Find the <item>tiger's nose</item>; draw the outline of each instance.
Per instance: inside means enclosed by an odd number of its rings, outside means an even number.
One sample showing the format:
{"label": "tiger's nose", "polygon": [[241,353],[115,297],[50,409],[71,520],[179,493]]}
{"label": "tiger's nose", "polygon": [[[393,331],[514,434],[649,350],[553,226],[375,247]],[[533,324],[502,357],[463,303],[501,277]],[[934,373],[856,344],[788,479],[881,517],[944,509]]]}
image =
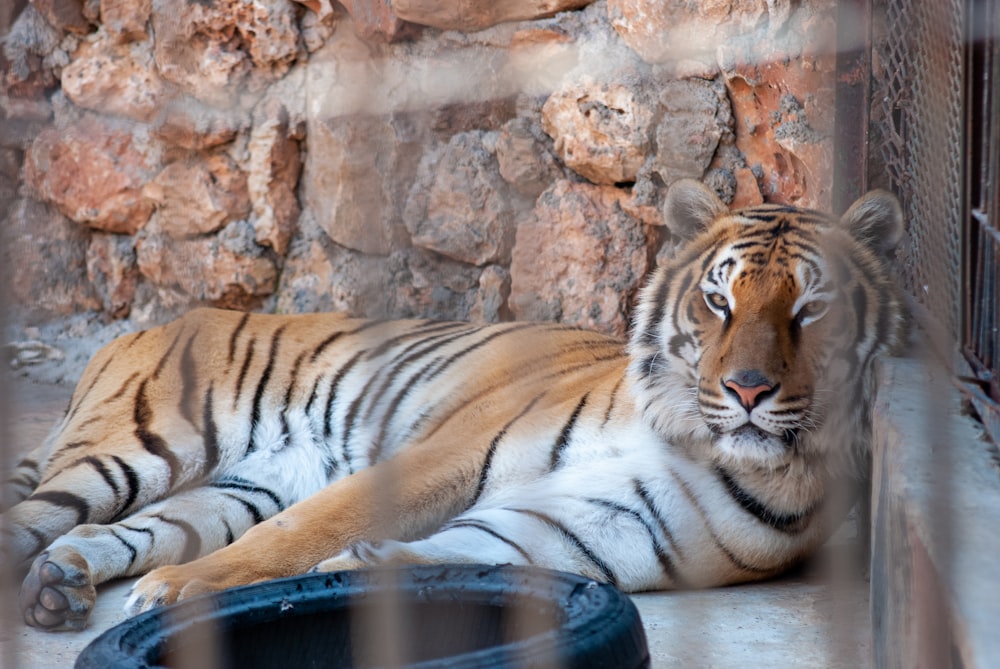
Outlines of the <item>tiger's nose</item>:
{"label": "tiger's nose", "polygon": [[756,370],[742,370],[723,382],[725,389],[736,396],[744,408],[749,412],[761,401],[775,392],[776,386],[760,372]]}

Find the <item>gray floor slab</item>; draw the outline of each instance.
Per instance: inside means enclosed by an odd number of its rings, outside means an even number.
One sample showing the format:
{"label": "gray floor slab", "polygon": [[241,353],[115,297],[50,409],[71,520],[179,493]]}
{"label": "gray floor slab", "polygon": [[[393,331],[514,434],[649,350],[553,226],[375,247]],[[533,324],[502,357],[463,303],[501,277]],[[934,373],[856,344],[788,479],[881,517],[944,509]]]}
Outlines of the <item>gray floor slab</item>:
{"label": "gray floor slab", "polygon": [[[654,667],[760,667],[772,669],[787,667],[868,667],[871,641],[866,583],[857,579],[840,579],[833,584],[821,568],[813,568],[773,582],[706,591],[644,594],[633,597],[643,619]],[[101,590],[90,628],[82,632],[46,633],[24,626],[14,609],[15,595],[10,585],[0,600],[0,668],[50,669],[71,667],[80,651],[99,633],[124,619],[121,608],[131,581],[108,584]],[[5,382],[9,403],[5,445],[9,451],[24,451],[44,438],[69,401],[70,389],[36,384],[17,378]],[[837,571],[848,571],[841,562]],[[825,560],[837,566],[836,559]]]}

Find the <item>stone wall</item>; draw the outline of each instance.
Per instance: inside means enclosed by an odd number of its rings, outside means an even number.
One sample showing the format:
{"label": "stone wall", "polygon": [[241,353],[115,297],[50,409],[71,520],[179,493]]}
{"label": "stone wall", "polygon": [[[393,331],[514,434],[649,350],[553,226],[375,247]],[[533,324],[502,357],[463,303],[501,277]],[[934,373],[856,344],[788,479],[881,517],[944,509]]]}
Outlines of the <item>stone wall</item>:
{"label": "stone wall", "polygon": [[195,304],[284,312],[343,309],[363,316],[425,316],[493,321],[515,318],[557,320],[623,334],[636,288],[660,255],[673,249],[660,207],[666,186],[680,177],[699,177],[736,205],[768,200],[828,209],[831,189],[834,41],[833,0],[600,0],[470,0],[460,3],[395,0],[33,0],[15,2],[0,12],[0,122],[0,190],[4,203],[1,259],[18,312],[37,321],[83,311],[145,325],[162,321]]}

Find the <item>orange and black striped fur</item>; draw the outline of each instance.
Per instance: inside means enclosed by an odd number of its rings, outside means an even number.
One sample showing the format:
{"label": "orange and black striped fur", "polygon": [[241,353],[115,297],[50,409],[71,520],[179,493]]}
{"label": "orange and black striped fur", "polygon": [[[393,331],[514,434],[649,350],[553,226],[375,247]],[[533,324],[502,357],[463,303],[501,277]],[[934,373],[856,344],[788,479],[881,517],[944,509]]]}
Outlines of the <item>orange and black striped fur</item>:
{"label": "orange and black striped fur", "polygon": [[732,213],[702,184],[684,180],[669,190],[667,209],[672,232],[689,237],[674,259],[657,270],[642,295],[629,342],[557,324],[509,323],[489,326],[421,321],[373,322],[332,315],[270,316],[201,309],[161,328],[122,337],[97,353],[82,377],[64,418],[47,443],[20,463],[6,487],[18,502],[4,514],[5,544],[14,561],[31,563],[19,599],[27,623],[50,628],[82,628],[95,599],[95,585],[112,578],[146,574],[134,587],[126,608],[133,613],[197,593],[308,571],[402,562],[473,562],[529,564],[575,572],[633,591],[719,585],[770,577],[796,563],[822,543],[835,523],[834,482],[855,475],[869,448],[874,358],[897,343],[901,310],[885,257],[901,236],[901,211],[891,195],[875,192],[859,200],[841,220],[794,208],[764,205]]}

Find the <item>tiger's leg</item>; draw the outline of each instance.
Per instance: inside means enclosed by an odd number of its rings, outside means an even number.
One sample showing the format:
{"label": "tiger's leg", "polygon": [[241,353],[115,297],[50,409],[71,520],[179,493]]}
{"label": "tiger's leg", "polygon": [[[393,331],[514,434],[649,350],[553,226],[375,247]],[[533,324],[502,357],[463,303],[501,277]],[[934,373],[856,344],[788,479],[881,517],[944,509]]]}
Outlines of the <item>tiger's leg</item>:
{"label": "tiger's leg", "polygon": [[275,492],[243,480],[225,480],[177,494],[119,522],[107,525],[85,524],[58,538],[35,559],[21,587],[19,602],[25,621],[30,625],[51,628],[81,629],[85,626],[96,597],[95,586],[111,579],[143,574],[158,566],[189,561],[212,552],[232,542],[255,524],[281,511],[282,502]]}
{"label": "tiger's leg", "polygon": [[131,614],[192,595],[306,572],[318,562],[360,540],[392,536],[405,538],[418,536],[436,527],[468,506],[473,498],[489,445],[489,439],[471,443],[467,435],[454,435],[445,440],[439,439],[414,445],[390,459],[342,479],[252,528],[238,541],[201,559],[184,565],[161,567],[138,581],[126,605],[126,611]]}
{"label": "tiger's leg", "polygon": [[526,487],[523,503],[496,508],[470,510],[446,524],[435,534],[417,541],[359,542],[336,556],[317,564],[315,571],[336,571],[383,565],[470,563],[530,565],[579,574],[630,591],[673,588],[685,585],[678,569],[676,548],[649,511],[632,508],[619,501],[586,499],[576,496],[539,496]]}
{"label": "tiger's leg", "polygon": [[41,476],[41,464],[47,456],[47,449],[43,446],[33,450],[18,461],[0,485],[0,512],[5,512],[28,497],[38,486]]}

